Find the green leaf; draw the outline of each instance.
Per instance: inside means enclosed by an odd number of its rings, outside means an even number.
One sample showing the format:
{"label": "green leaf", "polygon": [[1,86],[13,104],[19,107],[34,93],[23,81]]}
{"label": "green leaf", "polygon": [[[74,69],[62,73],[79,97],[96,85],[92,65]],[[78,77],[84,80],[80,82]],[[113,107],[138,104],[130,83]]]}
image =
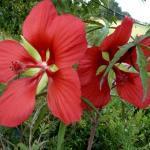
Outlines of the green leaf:
{"label": "green leaf", "polygon": [[116,53],[113,58],[110,62],[103,75],[100,83],[100,87],[102,85],[104,78],[109,72],[115,64],[115,62],[116,64],[118,60],[132,47],[136,45],[136,43],[134,42],[127,44],[121,47],[120,48]]}
{"label": "green leaf", "polygon": [[137,58],[137,63],[139,67],[140,75],[143,87],[144,96],[143,99],[144,101],[144,99],[147,94],[148,84],[147,85],[148,81],[148,74],[146,68],[147,68],[147,64],[146,57],[144,55],[143,51],[142,51],[140,46],[138,45],[136,46]]}
{"label": "green leaf", "polygon": [[98,25],[101,29],[104,25],[103,24],[97,21],[93,20],[85,20],[83,21],[90,24],[93,24]]}
{"label": "green leaf", "polygon": [[102,56],[104,60],[109,61],[110,61],[109,53],[107,52],[102,52]]}
{"label": "green leaf", "polygon": [[98,75],[105,70],[107,66],[106,65],[102,65],[97,69],[96,74],[97,75]]}
{"label": "green leaf", "polygon": [[115,72],[111,69],[108,74],[108,82],[110,89],[113,88],[114,85],[113,84],[114,80],[115,82],[116,76]]}
{"label": "green leaf", "polygon": [[115,65],[118,69],[123,71],[126,72],[134,73],[138,73],[136,69],[133,67],[125,63],[116,63]]}
{"label": "green leaf", "polygon": [[21,35],[22,43],[24,47],[30,55],[38,61],[41,61],[41,57],[37,50],[22,36]]}
{"label": "green leaf", "polygon": [[67,126],[63,124],[65,123],[60,122],[59,130],[58,133],[58,137],[57,150],[62,150],[63,148],[64,139],[66,128]]}

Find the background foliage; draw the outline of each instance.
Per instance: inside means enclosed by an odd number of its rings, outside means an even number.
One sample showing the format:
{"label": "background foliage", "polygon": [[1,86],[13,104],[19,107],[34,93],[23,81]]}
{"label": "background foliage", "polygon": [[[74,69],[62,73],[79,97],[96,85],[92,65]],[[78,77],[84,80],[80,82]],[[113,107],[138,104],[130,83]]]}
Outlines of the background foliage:
{"label": "background foliage", "polygon": [[[117,97],[115,95],[112,99],[111,103],[102,110],[101,113],[99,124],[94,141],[93,150],[146,150],[150,149],[150,110],[139,110],[128,104],[126,104]],[[0,149],[9,150],[13,149],[18,150],[28,150],[29,145],[31,145],[33,150],[46,149],[55,150],[56,148],[58,128],[59,128],[59,121],[51,115],[47,108],[44,104],[45,100],[43,96],[37,98],[38,103],[35,111],[31,118],[26,122],[20,126],[16,128],[8,128],[0,127]],[[87,31],[92,40],[88,37],[89,42],[93,43],[97,39],[101,41],[100,36],[106,34],[105,37],[109,32],[108,27],[112,27],[112,23],[116,23],[117,19],[122,19],[125,14],[129,14],[121,10],[117,3],[112,0],[92,0],[87,3],[82,0],[77,0],[73,1],[69,0],[62,0],[61,4],[60,1],[54,0],[56,6],[60,13],[65,13],[69,12],[83,19],[87,23],[89,24]],[[25,17],[33,6],[39,0],[0,0],[0,33],[1,39],[8,38],[20,38],[21,30],[21,26]],[[66,133],[64,146],[66,150],[75,150],[77,149],[82,150],[86,149],[91,126],[91,119],[94,113],[89,112],[85,112],[81,121],[80,122],[69,126]],[[104,20],[107,28],[100,23],[94,20],[102,18]],[[0,87],[0,92],[3,91],[4,87],[2,84]],[[96,28],[98,29],[96,31],[92,30]]]}

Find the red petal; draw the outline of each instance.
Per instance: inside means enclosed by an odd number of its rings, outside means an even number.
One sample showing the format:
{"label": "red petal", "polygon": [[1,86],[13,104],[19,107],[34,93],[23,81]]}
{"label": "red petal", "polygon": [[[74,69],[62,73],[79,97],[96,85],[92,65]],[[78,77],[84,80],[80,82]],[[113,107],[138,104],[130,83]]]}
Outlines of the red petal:
{"label": "red petal", "polygon": [[128,73],[121,71],[117,71],[116,74],[116,85],[118,93],[122,99],[126,100],[127,101],[137,107],[142,108],[148,107],[150,104],[150,88],[148,89],[148,93],[144,101],[144,103],[142,102],[143,96],[143,89],[140,77],[138,74],[132,73]]}
{"label": "red petal", "polygon": [[63,15],[55,18],[50,28],[49,27],[48,37],[49,35],[50,50],[52,51],[52,55],[54,55],[55,60],[55,64],[60,68],[69,67],[78,62],[83,56],[87,48],[87,44],[85,36],[85,27],[83,22],[79,19],[71,15]]}
{"label": "red petal", "polygon": [[[150,38],[146,38],[139,43],[143,45],[145,45],[140,47],[142,48],[141,49],[143,52],[148,61],[147,70],[148,71],[150,71],[150,50],[145,47],[144,46],[150,46]],[[135,64],[134,64],[136,68],[137,70],[138,68],[138,64],[136,62],[138,61],[135,61]],[[137,52],[136,51],[136,48],[134,46],[133,51]],[[133,59],[137,59],[137,56],[133,56]]]}
{"label": "red petal", "polygon": [[[98,77],[94,76],[93,75],[92,81],[87,84],[82,86],[81,84],[82,94],[82,96],[86,98],[93,103],[94,106],[98,108],[102,108],[106,105],[107,105],[111,98],[110,95],[110,89],[108,83],[107,78],[105,79],[101,88],[101,91],[100,88],[100,79]],[[83,108],[89,108],[89,106],[83,102],[82,104]]]}
{"label": "red petal", "polygon": [[[78,71],[81,84],[82,94],[82,96],[90,100],[97,108],[101,108],[105,105],[107,104],[110,99],[110,90],[107,81],[104,82],[102,86],[102,90],[100,90],[100,76],[96,76],[96,72],[99,66],[101,65],[105,65],[106,63],[106,62],[102,60],[102,58],[101,54],[99,50],[99,48],[95,47],[91,48],[89,48],[86,53],[84,57],[80,62]],[[84,102],[83,104],[83,108],[87,108],[87,106]]]}
{"label": "red petal", "polygon": [[137,60],[136,56],[137,58],[136,53],[136,49],[133,47],[129,49],[127,53],[124,53],[126,54],[122,56],[118,62],[121,63],[126,63],[136,68],[137,64],[135,63],[137,62],[136,58]]}
{"label": "red petal", "polygon": [[[138,63],[137,65],[137,60],[136,47],[131,47],[133,48],[129,49],[129,51],[122,57],[121,61],[125,62],[132,65],[138,70],[139,70]],[[150,50],[145,47],[148,46],[149,48],[150,44],[150,38],[146,38],[139,43],[142,44],[141,46],[141,50],[142,50],[145,56],[148,61],[147,70],[149,73],[150,69]]]}
{"label": "red petal", "polygon": [[108,51],[110,54],[111,60],[118,49],[120,45],[121,46],[127,43],[131,35],[133,23],[133,20],[131,18],[127,17],[125,17],[121,24],[121,26],[120,24],[112,34],[105,38],[100,47],[102,51]]}
{"label": "red petal", "polygon": [[32,58],[18,42],[9,40],[4,40],[6,41],[1,41],[0,44],[0,71],[1,69],[0,74],[0,82],[6,82],[11,79],[15,76],[16,76],[16,73],[10,68],[12,65],[12,61],[14,62],[18,61],[22,63],[34,63],[34,60]]}
{"label": "red petal", "polygon": [[57,117],[61,120],[66,124],[69,124],[76,121],[79,121],[82,113],[81,105],[81,101],[80,96],[81,96],[80,87],[80,83],[76,72],[71,68],[72,69],[66,69],[60,70],[54,75],[53,79],[49,78],[48,93],[48,105],[50,110],[52,111],[53,115]]}
{"label": "red petal", "polygon": [[55,17],[57,16],[57,12],[54,6],[51,1],[52,0],[44,0],[39,3],[31,10],[30,14],[29,14],[24,22],[23,27],[23,36],[38,50],[43,57],[44,57],[44,51],[46,51],[48,49],[47,40],[46,34],[47,30]]}
{"label": "red petal", "polygon": [[38,80],[31,78],[23,78],[25,79],[20,79],[13,82],[9,84],[6,90],[0,98],[0,125],[6,126],[9,127],[14,127],[21,124],[23,122],[28,119],[28,118],[31,114],[33,111],[35,103],[35,94],[38,81]]}
{"label": "red petal", "polygon": [[96,72],[99,66],[101,65],[105,65],[106,63],[103,59],[102,61],[102,57],[101,52],[100,52],[98,47],[91,47],[93,48],[88,48],[84,56],[81,60],[79,64],[78,72],[80,77],[80,82],[81,80],[82,85],[87,83],[88,84],[90,82],[94,75],[95,76],[96,76]]}

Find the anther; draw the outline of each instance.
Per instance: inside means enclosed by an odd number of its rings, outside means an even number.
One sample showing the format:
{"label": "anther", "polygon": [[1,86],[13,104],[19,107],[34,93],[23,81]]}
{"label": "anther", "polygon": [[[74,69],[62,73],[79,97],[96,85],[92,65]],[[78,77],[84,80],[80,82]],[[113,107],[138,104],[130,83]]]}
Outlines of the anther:
{"label": "anther", "polygon": [[8,67],[12,70],[10,71],[14,71],[15,73],[19,73],[25,69],[25,68],[24,64],[18,61],[11,61],[11,65]]}

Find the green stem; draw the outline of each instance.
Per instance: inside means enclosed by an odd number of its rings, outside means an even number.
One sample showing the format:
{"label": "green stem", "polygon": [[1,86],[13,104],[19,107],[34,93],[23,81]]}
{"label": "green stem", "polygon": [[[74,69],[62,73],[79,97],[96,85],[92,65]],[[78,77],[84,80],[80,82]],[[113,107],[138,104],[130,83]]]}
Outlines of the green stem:
{"label": "green stem", "polygon": [[62,146],[63,148],[64,138],[66,129],[66,125],[65,127],[64,123],[60,122],[59,130],[58,133],[58,137],[57,150],[62,150],[63,149]]}

